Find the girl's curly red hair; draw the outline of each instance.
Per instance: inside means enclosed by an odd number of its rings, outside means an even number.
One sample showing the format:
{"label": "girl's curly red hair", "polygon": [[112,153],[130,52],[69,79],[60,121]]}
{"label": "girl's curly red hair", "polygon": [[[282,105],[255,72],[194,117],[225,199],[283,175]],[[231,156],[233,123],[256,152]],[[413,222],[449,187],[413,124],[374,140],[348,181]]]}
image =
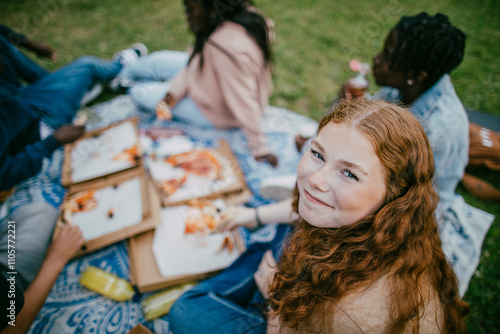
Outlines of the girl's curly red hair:
{"label": "girl's curly red hair", "polygon": [[[390,332],[397,333],[409,330],[419,332],[419,318],[431,295],[439,298],[442,310],[442,333],[456,332],[463,328],[463,317],[469,313],[469,306],[459,298],[456,278],[443,253],[434,214],[438,199],[433,187],[434,170],[432,152],[423,129],[417,120],[406,109],[381,101],[357,100],[353,102],[340,101],[320,122],[319,131],[330,122],[349,125],[365,135],[372,143],[375,151],[386,171],[386,195],[384,203],[377,212],[350,226],[334,229],[313,227],[301,219],[288,240],[270,291],[270,303],[273,310],[280,319],[282,327],[307,329],[311,323],[328,325],[333,319],[327,316],[329,305],[334,305],[351,292],[369,286],[381,277],[388,275],[391,292]],[[298,193],[296,189],[293,209],[297,212]]]}

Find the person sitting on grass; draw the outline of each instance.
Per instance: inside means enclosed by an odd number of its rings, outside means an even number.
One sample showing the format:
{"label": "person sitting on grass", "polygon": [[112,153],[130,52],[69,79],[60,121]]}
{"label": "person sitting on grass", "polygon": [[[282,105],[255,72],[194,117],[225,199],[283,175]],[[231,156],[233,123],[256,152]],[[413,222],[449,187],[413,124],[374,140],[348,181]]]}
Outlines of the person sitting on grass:
{"label": "person sitting on grass", "polygon": [[195,36],[195,41],[191,53],[166,50],[152,53],[131,66],[126,66],[112,83],[112,87],[130,87],[128,91],[132,98],[141,108],[154,112],[156,108],[170,110],[174,119],[202,127],[233,128],[241,128],[246,136],[251,154],[259,161],[265,161],[275,167],[279,160],[268,148],[264,134],[261,128],[261,120],[272,90],[271,70],[272,66],[271,40],[269,22],[251,6],[251,1],[205,0],[184,0],[185,11],[190,28]]}
{"label": "person sitting on grass", "polygon": [[[169,317],[173,333],[234,333],[239,332],[266,333],[348,333],[457,332],[465,327],[463,319],[469,312],[469,306],[460,299],[456,278],[443,253],[434,214],[438,199],[433,187],[434,169],[432,152],[422,126],[406,109],[381,101],[358,100],[338,104],[320,122],[318,134],[297,167],[297,186],[292,203],[285,208],[281,202],[271,210],[255,212],[263,223],[278,221],[289,222],[297,215],[292,231],[282,244],[285,234],[281,224],[272,243],[254,243],[229,267],[213,278],[203,281],[180,297],[173,305]],[[227,228],[234,227],[237,215]]]}

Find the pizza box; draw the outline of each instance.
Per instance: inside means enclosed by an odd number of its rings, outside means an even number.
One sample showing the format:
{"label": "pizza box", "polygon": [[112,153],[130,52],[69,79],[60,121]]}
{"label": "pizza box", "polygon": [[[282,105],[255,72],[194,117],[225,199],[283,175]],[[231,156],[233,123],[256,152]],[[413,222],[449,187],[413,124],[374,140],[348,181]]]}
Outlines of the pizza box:
{"label": "pizza box", "polygon": [[[184,198],[179,198],[176,193],[170,196],[167,195],[162,189],[162,181],[155,180],[155,184],[164,207],[171,206],[176,206],[183,205],[197,198],[214,199],[223,197],[226,198],[233,196],[246,195],[249,191],[245,179],[244,174],[241,169],[237,160],[228,144],[224,140],[220,140],[218,148],[207,148],[202,150],[212,151],[223,158],[227,166],[222,167],[222,174],[226,175],[231,182],[227,183],[215,181],[209,185],[205,186],[205,190],[194,190],[199,194]],[[149,169],[153,179],[154,179],[153,171]],[[196,149],[192,151],[200,151],[200,149]]]}
{"label": "pizza box", "polygon": [[150,330],[143,325],[141,324],[139,324],[133,328],[128,334],[154,334]]}
{"label": "pizza box", "polygon": [[[152,230],[133,237],[129,239],[130,278],[130,279],[140,292],[148,292],[191,281],[204,279],[215,275],[218,271],[209,272],[189,275],[167,276],[162,276],[158,267],[155,256],[153,252],[153,244],[155,232],[156,231]],[[246,202],[251,194],[249,190],[248,190],[226,197],[222,197],[227,206],[239,204]],[[233,234],[235,243],[235,249],[241,254],[246,248],[244,241],[240,233],[235,230]],[[161,221],[161,210],[152,210],[153,220]]]}
{"label": "pizza box", "polygon": [[[61,175],[61,184],[65,187],[96,180],[102,177],[119,173],[123,171],[136,168],[141,167],[142,163],[142,152],[140,144],[138,124],[138,118],[130,118],[99,129],[84,133],[77,141],[64,145],[64,158]],[[127,162],[125,151],[135,159]]]}
{"label": "pizza box", "polygon": [[[108,227],[119,227],[120,221],[137,218],[131,224],[108,232],[104,229],[95,237],[89,237],[77,256],[91,252],[136,235],[153,229],[161,223],[153,212],[160,210],[160,203],[157,192],[152,182],[147,177],[143,168],[125,171],[116,175],[108,175],[97,180],[71,186],[66,193],[59,218],[60,223],[72,223],[74,216],[68,216],[67,212],[76,198],[81,195],[96,194],[94,216],[88,216],[88,224],[96,224],[100,227],[105,225],[101,222],[109,222]],[[53,237],[55,238],[59,232],[57,226]],[[99,204],[99,200],[104,204],[97,210]],[[84,225],[80,224],[81,228],[85,235]],[[141,212],[137,212],[137,207],[142,207]]]}

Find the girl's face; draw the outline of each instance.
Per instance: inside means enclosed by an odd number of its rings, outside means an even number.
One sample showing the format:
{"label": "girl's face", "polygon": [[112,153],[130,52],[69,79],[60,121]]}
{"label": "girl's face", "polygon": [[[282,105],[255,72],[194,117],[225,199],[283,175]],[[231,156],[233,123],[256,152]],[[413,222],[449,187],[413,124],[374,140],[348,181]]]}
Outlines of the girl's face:
{"label": "girl's face", "polygon": [[330,122],[324,126],[316,138],[312,141],[310,150],[302,157],[297,170],[297,183],[300,197],[298,207],[300,215],[310,224],[317,227],[330,228],[337,228],[350,225],[377,211],[383,203],[386,191],[385,170],[368,138],[357,130],[347,125]]}
{"label": "girl's face", "polygon": [[184,0],[185,12],[187,17],[188,23],[192,32],[196,34],[204,31],[207,27],[209,22],[212,15],[212,11],[206,10],[201,1],[191,0]]}
{"label": "girl's face", "polygon": [[377,85],[382,86],[390,87],[400,89],[398,88],[407,86],[407,80],[401,71],[397,72],[389,68],[394,56],[394,50],[396,45],[397,39],[397,32],[393,29],[386,39],[384,45],[384,49],[372,59],[373,63],[372,70]]}

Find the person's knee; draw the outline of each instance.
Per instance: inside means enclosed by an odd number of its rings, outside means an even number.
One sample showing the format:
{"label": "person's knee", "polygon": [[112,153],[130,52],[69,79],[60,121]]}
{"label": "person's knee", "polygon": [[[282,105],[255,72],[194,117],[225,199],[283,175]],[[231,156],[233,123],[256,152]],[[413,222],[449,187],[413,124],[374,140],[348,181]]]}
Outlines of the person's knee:
{"label": "person's knee", "polygon": [[183,333],[183,330],[187,329],[188,324],[192,324],[196,323],[196,320],[202,318],[204,313],[203,306],[207,304],[201,300],[207,296],[196,293],[191,291],[187,291],[175,302],[169,312],[169,323],[172,329],[175,330],[174,333]]}

